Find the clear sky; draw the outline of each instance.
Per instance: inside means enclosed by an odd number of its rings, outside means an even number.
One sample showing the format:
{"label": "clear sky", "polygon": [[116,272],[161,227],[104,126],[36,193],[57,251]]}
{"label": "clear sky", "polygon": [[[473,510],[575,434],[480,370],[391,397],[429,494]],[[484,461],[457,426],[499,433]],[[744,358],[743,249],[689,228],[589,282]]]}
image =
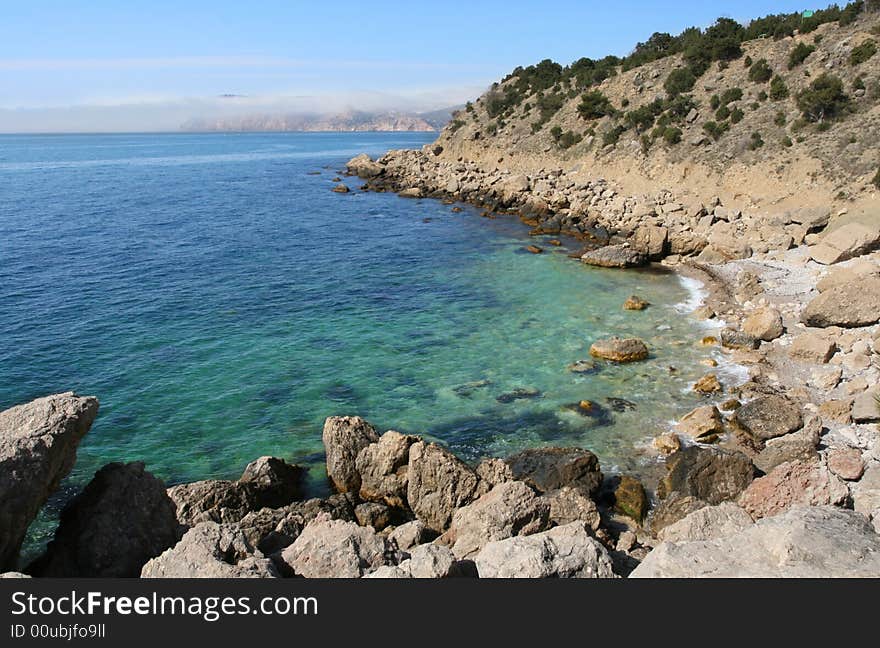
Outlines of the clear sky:
{"label": "clear sky", "polygon": [[657,30],[677,33],[689,25],[706,26],[720,15],[743,20],[760,15],[821,7],[798,0],[726,0],[654,2],[639,0],[614,2],[485,0],[433,2],[250,0],[3,0],[0,18],[0,131],[99,128],[96,119],[107,128],[166,128],[181,119],[212,108],[223,94],[246,95],[252,109],[268,110],[294,107],[332,109],[393,107],[427,109],[462,102],[516,67],[550,58],[566,64],[582,56],[622,55]]}

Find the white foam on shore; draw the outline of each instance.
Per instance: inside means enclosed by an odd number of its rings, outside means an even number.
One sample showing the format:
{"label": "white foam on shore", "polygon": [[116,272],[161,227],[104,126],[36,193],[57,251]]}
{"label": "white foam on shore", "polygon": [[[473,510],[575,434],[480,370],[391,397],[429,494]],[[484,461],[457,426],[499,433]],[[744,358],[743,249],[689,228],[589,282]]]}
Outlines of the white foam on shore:
{"label": "white foam on shore", "polygon": [[688,294],[688,298],[672,306],[678,311],[683,314],[690,314],[697,310],[703,303],[708,293],[704,284],[698,279],[677,274],[677,278]]}

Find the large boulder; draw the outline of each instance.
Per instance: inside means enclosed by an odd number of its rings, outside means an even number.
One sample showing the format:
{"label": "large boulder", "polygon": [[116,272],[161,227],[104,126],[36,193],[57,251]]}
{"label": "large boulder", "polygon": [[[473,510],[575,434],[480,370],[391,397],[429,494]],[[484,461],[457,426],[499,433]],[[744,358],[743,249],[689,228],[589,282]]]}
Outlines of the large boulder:
{"label": "large boulder", "polygon": [[686,435],[694,439],[701,439],[718,435],[724,432],[724,421],[718,409],[712,405],[707,405],[696,408],[682,417],[676,426],[676,432]]}
{"label": "large boulder", "polygon": [[795,460],[808,460],[816,458],[822,424],[819,417],[811,416],[800,430],[786,435],[767,440],[762,448],[752,459],[757,468],[763,472],[768,473],[782,463]]}
{"label": "large boulder", "polygon": [[544,530],[548,525],[550,507],[547,501],[537,496],[533,490],[523,482],[513,481],[500,484],[470,504],[455,511],[450,528],[443,537],[444,543],[450,545],[454,554],[459,558],[469,558],[489,542],[508,538],[518,535],[527,535]]}
{"label": "large boulder", "polygon": [[326,418],[323,429],[322,438],[325,449],[327,474],[339,492],[359,492],[361,479],[356,467],[356,460],[359,453],[370,444],[379,441],[379,436],[373,426],[360,417],[336,416]]}
{"label": "large boulder", "polygon": [[601,485],[603,478],[597,456],[590,451],[579,448],[546,447],[525,450],[511,456],[506,461],[516,479],[523,481],[541,493],[547,493],[566,486],[581,489],[590,496],[595,495]]}
{"label": "large boulder", "polygon": [[178,521],[188,527],[208,520],[219,523],[236,523],[249,513],[265,507],[278,508],[290,503],[301,496],[301,481],[305,470],[295,465],[287,464],[284,460],[271,457],[261,457],[247,466],[239,480],[207,480],[177,485],[168,489],[168,495],[176,505]]}
{"label": "large boulder", "polygon": [[789,349],[789,355],[793,358],[799,361],[810,362],[820,364],[824,364],[828,363],[835,353],[837,349],[836,343],[816,333],[804,333],[794,339]]}
{"label": "large boulder", "polygon": [[880,232],[876,227],[870,227],[861,223],[849,223],[834,230],[825,235],[818,244],[811,246],[809,250],[810,256],[816,262],[827,265],[837,263],[854,257],[869,251],[880,244]]}
{"label": "large boulder", "polygon": [[631,578],[691,578],[700,577],[723,578],[775,578],[880,577],[880,537],[860,514],[832,507],[811,507],[795,506],[781,515],[763,519],[730,536],[691,542],[664,542],[654,549],[631,574]]}
{"label": "large boulder", "polygon": [[759,442],[785,435],[798,430],[803,424],[803,420],[800,407],[788,399],[780,396],[761,396],[738,408],[735,412],[732,419],[735,425],[749,434]]}
{"label": "large boulder", "polygon": [[610,557],[606,549],[587,532],[583,523],[575,522],[534,535],[515,537],[488,543],[474,558],[480,578],[615,578]]}
{"label": "large boulder", "polygon": [[366,179],[371,179],[381,175],[384,170],[383,166],[377,162],[373,161],[370,156],[364,153],[357,156],[349,161],[346,165],[347,171],[360,177]]}
{"label": "large boulder", "polygon": [[375,502],[382,502],[392,507],[401,508],[408,508],[406,499],[408,481],[407,477],[409,458],[409,450],[412,444],[418,441],[418,437],[401,434],[395,431],[388,431],[380,437],[378,441],[363,448],[358,455],[356,461],[356,468],[361,480],[360,497],[365,500]]}
{"label": "large boulder", "polygon": [[669,456],[666,461],[667,475],[658,483],[657,494],[663,499],[673,492],[694,497],[710,504],[715,504],[736,498],[754,479],[754,467],[751,461],[742,453],[698,446],[693,446],[681,450]]}
{"label": "large boulder", "polygon": [[872,277],[857,282],[840,286],[821,293],[806,306],[801,315],[801,321],[808,326],[823,328],[831,326],[850,328],[872,325],[880,321],[880,278]]}
{"label": "large boulder", "polygon": [[606,339],[598,340],[591,345],[590,352],[592,356],[619,363],[625,363],[644,360],[648,357],[649,353],[647,346],[643,341],[637,338],[628,338],[624,339],[616,337]]}
{"label": "large boulder", "polygon": [[73,577],[138,578],[144,563],[176,544],[182,531],[176,517],[174,504],[168,496],[164,484],[144,469],[144,463],[127,464],[112,463],[100,469],[83,491],[64,508],[54,538],[49,544],[46,553],[27,570],[34,576],[49,577]]}
{"label": "large boulder", "polygon": [[580,257],[582,262],[591,265],[609,268],[629,268],[643,266],[648,263],[648,257],[641,249],[623,244],[618,245],[610,245],[591,250],[585,253]]}
{"label": "large boulder", "polygon": [[380,566],[388,564],[386,553],[388,549],[387,542],[370,527],[362,527],[354,523],[331,519],[328,514],[320,514],[306,527],[293,544],[285,549],[281,554],[281,559],[296,575],[308,578],[358,578]]}
{"label": "large boulder", "polygon": [[212,522],[203,522],[190,529],[176,545],[145,564],[141,572],[141,578],[265,578],[278,577],[278,573],[271,561],[256,553],[244,537],[241,531],[232,525],[223,525]]}
{"label": "large boulder", "polygon": [[660,540],[668,542],[687,542],[699,540],[704,540],[731,535],[751,525],[754,521],[748,513],[740,506],[732,502],[724,502],[718,505],[703,507],[689,514],[680,520],[663,528],[658,534]]}
{"label": "large boulder", "polygon": [[28,527],[40,509],[74,465],[78,444],[90,428],[98,412],[98,400],[92,397],[78,397],[72,391],[43,398],[0,412],[0,571],[15,569],[18,553]]}
{"label": "large boulder", "polygon": [[837,504],[843,503],[849,495],[849,490],[844,482],[819,461],[791,461],[779,465],[766,475],[756,479],[744,490],[739,499],[739,504],[755,519],[776,515],[796,504],[814,505]]}
{"label": "large boulder", "polygon": [[437,533],[441,533],[447,529],[452,519],[454,511],[472,501],[484,492],[484,487],[479,477],[472,469],[450,452],[436,444],[419,441],[410,447],[407,475],[407,500],[411,509],[427,528]]}
{"label": "large boulder", "polygon": [[777,309],[770,307],[764,307],[756,310],[745,319],[742,326],[743,331],[747,334],[757,339],[765,341],[770,341],[780,337],[784,333],[784,329],[782,317]]}
{"label": "large boulder", "polygon": [[637,228],[634,235],[634,247],[641,251],[650,261],[659,261],[665,256],[669,246],[669,233],[666,227],[651,225],[644,225]]}

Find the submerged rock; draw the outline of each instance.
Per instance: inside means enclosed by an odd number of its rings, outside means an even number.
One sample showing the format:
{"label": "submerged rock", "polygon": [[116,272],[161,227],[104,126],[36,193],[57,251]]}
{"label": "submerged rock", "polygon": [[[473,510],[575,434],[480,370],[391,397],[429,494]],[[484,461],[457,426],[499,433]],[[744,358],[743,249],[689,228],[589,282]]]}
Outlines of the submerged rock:
{"label": "submerged rock", "polygon": [[183,533],[176,516],[176,507],[167,494],[164,484],[144,469],[144,463],[111,463],[99,470],[92,481],[62,511],[58,528],[45,553],[28,569],[33,575],[45,577],[90,578],[137,578],[145,563],[174,545]]}
{"label": "submerged rock", "polygon": [[650,304],[646,301],[637,296],[631,296],[624,302],[623,307],[624,310],[629,310],[640,311],[646,309]]}
{"label": "submerged rock", "polygon": [[497,402],[506,404],[518,400],[539,398],[542,394],[538,389],[527,387],[520,387],[508,392],[504,393],[495,398]]}
{"label": "submerged rock", "polygon": [[654,549],[631,574],[631,578],[691,578],[700,577],[723,578],[781,578],[880,577],[880,537],[863,517],[857,513],[832,507],[811,507],[795,506],[781,515],[763,519],[730,536],[691,542],[664,542]]}
{"label": "submerged rock", "polygon": [[624,363],[644,360],[648,357],[649,353],[647,346],[643,341],[637,338],[631,338],[623,339],[616,337],[597,341],[593,343],[590,349],[590,355],[615,362]]}
{"label": "submerged rock", "polygon": [[78,397],[72,391],[43,398],[0,412],[0,571],[13,569],[26,531],[40,509],[74,465],[77,447],[81,439],[89,430],[98,412],[98,400],[92,397]]}
{"label": "submerged rock", "polygon": [[350,192],[350,189],[343,183],[339,183],[333,187],[332,192],[338,193],[345,194]]}

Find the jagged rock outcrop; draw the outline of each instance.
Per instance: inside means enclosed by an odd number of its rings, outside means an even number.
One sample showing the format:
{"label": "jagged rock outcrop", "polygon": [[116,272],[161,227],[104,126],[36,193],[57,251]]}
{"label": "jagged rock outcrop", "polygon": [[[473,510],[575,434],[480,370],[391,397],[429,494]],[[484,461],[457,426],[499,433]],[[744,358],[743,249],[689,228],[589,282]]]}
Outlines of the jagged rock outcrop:
{"label": "jagged rock outcrop", "polygon": [[361,481],[359,492],[361,498],[368,501],[383,502],[389,506],[404,509],[408,508],[407,499],[409,451],[412,444],[419,440],[416,436],[404,435],[394,431],[388,431],[380,437],[376,443],[372,443],[363,448],[357,456],[355,466]]}
{"label": "jagged rock outcrop", "polygon": [[441,533],[448,528],[455,510],[469,503],[485,492],[486,486],[472,469],[450,452],[437,444],[420,441],[410,447],[408,467],[407,501],[414,514],[432,531]]}
{"label": "jagged rock outcrop", "polygon": [[732,535],[707,540],[687,542],[665,542],[656,547],[632,573],[631,578],[694,578],[701,577],[724,578],[774,578],[880,577],[880,538],[864,517],[855,512],[831,507],[808,507],[796,506],[777,516],[766,518]]}
{"label": "jagged rock outcrop", "polygon": [[278,573],[272,562],[256,552],[244,537],[241,531],[232,525],[218,524],[214,522],[202,522],[189,530],[175,546],[148,562],[141,571],[141,578],[265,578],[278,577]]}
{"label": "jagged rock outcrop", "polygon": [[358,578],[390,562],[386,553],[389,549],[385,539],[377,534],[372,527],[362,527],[355,523],[332,519],[326,514],[321,514],[309,523],[294,543],[281,553],[281,560],[297,575],[309,578]]}
{"label": "jagged rock outcrop", "polygon": [[514,537],[488,543],[474,558],[480,578],[615,578],[611,559],[606,549],[589,534],[582,523],[575,522],[534,535]]}
{"label": "jagged rock outcrop", "polygon": [[28,570],[33,576],[79,578],[83,577],[122,578],[138,577],[144,564],[175,544],[183,533],[176,516],[176,507],[167,494],[164,483],[145,470],[143,463],[112,463],[100,469],[86,488],[63,509],[58,528],[45,553]]}
{"label": "jagged rock outcrop", "polygon": [[301,483],[305,472],[301,467],[289,464],[281,459],[270,457],[261,457],[247,466],[239,480],[207,480],[177,485],[168,489],[168,494],[177,507],[177,517],[181,524],[190,526],[207,521],[222,523],[236,523],[249,513],[265,507],[276,508],[286,505],[301,497]]}
{"label": "jagged rock outcrop", "polygon": [[441,539],[451,547],[453,552],[458,558],[469,558],[489,542],[519,535],[526,535],[544,530],[548,524],[550,508],[549,504],[537,495],[531,488],[521,481],[513,481],[500,484],[470,504],[456,510],[453,515],[450,529]]}
{"label": "jagged rock outcrop", "polygon": [[755,519],[776,515],[790,507],[800,504],[809,505],[842,504],[848,497],[850,492],[844,482],[834,474],[821,461],[793,461],[780,464],[765,476],[757,478],[744,490],[739,499],[739,504]]}
{"label": "jagged rock outcrop", "polygon": [[379,436],[373,426],[360,417],[328,417],[324,423],[322,438],[326,454],[327,475],[339,492],[359,492],[361,479],[356,466],[356,460],[359,453],[370,444],[379,441]]}
{"label": "jagged rock outcrop", "polygon": [[19,550],[28,527],[51,494],[73,467],[79,442],[89,430],[98,412],[98,401],[93,397],[78,397],[72,391],[43,398],[0,412],[0,571],[15,568]]}
{"label": "jagged rock outcrop", "polygon": [[657,493],[662,499],[673,493],[690,496],[711,504],[716,504],[736,498],[754,479],[754,467],[751,461],[742,453],[698,446],[693,446],[681,450],[669,456],[666,461],[667,475],[658,483]]}

